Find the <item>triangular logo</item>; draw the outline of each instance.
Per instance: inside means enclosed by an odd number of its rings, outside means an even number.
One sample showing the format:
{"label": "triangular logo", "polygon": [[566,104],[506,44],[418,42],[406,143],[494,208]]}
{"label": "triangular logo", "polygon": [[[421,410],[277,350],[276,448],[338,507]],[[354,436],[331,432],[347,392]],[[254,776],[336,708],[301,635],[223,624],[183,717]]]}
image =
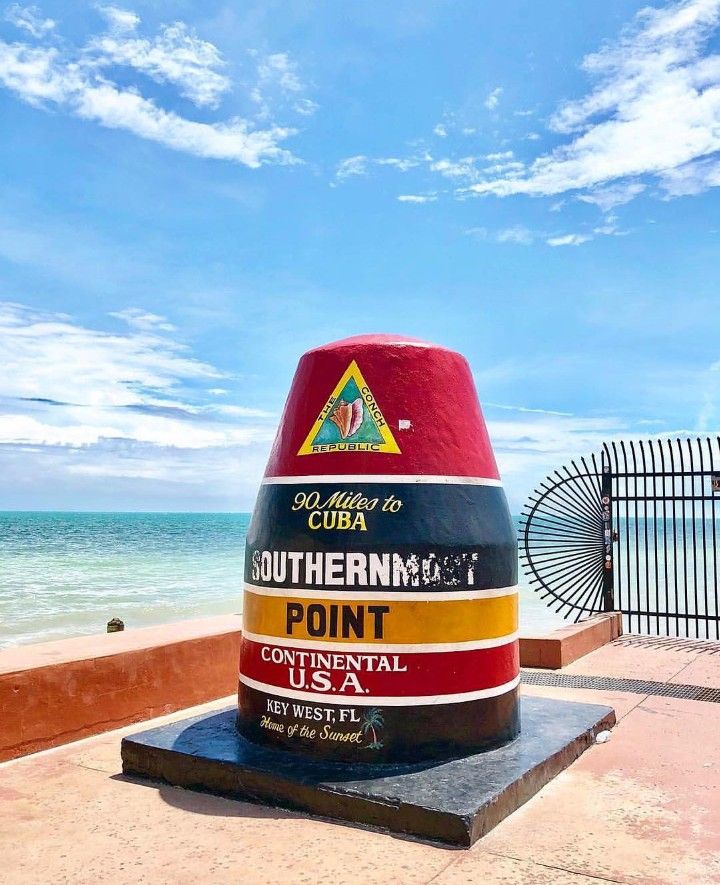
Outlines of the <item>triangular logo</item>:
{"label": "triangular logo", "polygon": [[319,414],[297,455],[302,455],[346,451],[391,453],[400,454],[400,450],[386,421],[356,362],[353,360],[340,379]]}

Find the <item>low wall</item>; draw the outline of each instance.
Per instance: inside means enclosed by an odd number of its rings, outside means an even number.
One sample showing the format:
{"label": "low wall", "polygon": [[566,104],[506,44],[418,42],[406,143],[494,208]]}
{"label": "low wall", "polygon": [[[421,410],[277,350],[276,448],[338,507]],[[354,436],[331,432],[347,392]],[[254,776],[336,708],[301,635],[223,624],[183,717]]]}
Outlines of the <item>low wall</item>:
{"label": "low wall", "polygon": [[108,634],[96,635],[0,650],[0,762],[231,694],[236,690],[242,618],[236,614]]}
{"label": "low wall", "polygon": [[[242,618],[238,615],[228,615],[109,634],[102,634],[0,650],[0,762],[236,693]],[[521,666],[557,669],[617,637],[621,632],[620,614],[599,615],[581,624],[563,628],[543,636],[521,637],[520,643]]]}
{"label": "low wall", "polygon": [[546,635],[521,637],[521,666],[549,669],[561,669],[579,658],[612,641],[622,635],[622,614],[617,612],[596,615],[579,623],[559,628]]}

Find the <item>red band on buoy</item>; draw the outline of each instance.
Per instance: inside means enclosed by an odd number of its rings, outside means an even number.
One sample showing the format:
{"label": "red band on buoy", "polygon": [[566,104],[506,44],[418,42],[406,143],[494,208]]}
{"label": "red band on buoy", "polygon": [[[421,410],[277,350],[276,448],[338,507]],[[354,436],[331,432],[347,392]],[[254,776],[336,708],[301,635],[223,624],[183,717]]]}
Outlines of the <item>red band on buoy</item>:
{"label": "red band on buoy", "polygon": [[[311,350],[302,357],[295,375],[266,471],[266,477],[318,475],[427,475],[477,477],[497,480],[499,475],[467,361],[457,352],[412,339],[388,335],[370,335],[347,339]],[[366,435],[357,430],[364,410],[376,424]],[[332,421],[332,434],[315,433],[325,420]]]}
{"label": "red band on buoy", "polygon": [[241,675],[268,686],[276,687],[281,695],[284,688],[316,692],[318,700],[335,697],[357,699],[358,695],[373,697],[404,697],[437,696],[440,704],[443,696],[474,692],[505,686],[517,677],[519,665],[518,644],[514,641],[496,647],[461,651],[409,653],[378,649],[371,652],[339,651],[331,647],[305,648],[256,642],[243,638],[241,654]]}

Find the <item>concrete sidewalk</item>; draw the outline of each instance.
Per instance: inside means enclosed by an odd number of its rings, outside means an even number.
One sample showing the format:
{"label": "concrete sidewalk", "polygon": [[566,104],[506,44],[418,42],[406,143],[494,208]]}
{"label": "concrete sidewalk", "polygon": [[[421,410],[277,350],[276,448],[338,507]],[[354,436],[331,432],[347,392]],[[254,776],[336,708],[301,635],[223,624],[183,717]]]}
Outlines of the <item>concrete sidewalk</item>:
{"label": "concrete sidewalk", "polygon": [[[507,883],[569,885],[596,882],[670,883],[720,883],[720,704],[622,692],[525,686],[525,693],[613,705],[619,721],[608,743],[596,745],[530,801],[469,850],[448,849],[283,811],[128,779],[120,774],[120,739],[123,734],[233,703],[230,698],[0,765],[0,881],[21,885],[53,883],[303,883]],[[575,662],[561,673],[641,679],[720,687],[720,643],[623,638]]]}

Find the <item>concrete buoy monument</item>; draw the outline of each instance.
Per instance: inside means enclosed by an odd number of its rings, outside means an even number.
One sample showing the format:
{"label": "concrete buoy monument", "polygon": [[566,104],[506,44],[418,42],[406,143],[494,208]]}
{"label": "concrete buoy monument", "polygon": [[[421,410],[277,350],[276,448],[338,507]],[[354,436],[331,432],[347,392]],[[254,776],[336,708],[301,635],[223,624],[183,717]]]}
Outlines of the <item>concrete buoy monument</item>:
{"label": "concrete buoy monument", "polygon": [[468,364],[458,353],[420,341],[388,335],[354,337],[309,351],[300,361],[272,450],[247,537],[238,728],[250,741],[326,759],[369,762],[446,758],[475,752],[510,741],[518,734],[517,551],[515,533]]}
{"label": "concrete buoy monument", "polygon": [[468,364],[457,352],[401,336],[375,335],[345,339],[307,352],[300,361],[278,429],[247,536],[243,620],[237,704],[122,738],[123,773],[468,847],[577,758],[616,719],[610,707],[519,696],[517,557],[515,533]]}

